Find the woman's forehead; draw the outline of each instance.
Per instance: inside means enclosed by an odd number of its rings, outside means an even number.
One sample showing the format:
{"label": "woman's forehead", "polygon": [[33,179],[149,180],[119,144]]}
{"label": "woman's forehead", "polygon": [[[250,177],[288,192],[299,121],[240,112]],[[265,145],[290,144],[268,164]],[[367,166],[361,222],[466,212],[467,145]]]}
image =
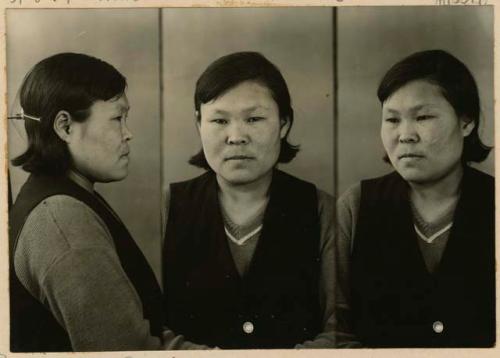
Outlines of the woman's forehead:
{"label": "woman's forehead", "polygon": [[245,81],[230,89],[218,97],[206,103],[201,104],[201,111],[207,113],[217,113],[222,114],[232,112],[251,112],[259,110],[269,111],[278,107],[268,87],[253,81]]}
{"label": "woman's forehead", "polygon": [[105,100],[98,100],[93,103],[91,107],[91,112],[112,113],[122,113],[130,111],[130,105],[127,96],[124,94],[119,97],[113,98],[109,100],[103,101]]}
{"label": "woman's forehead", "polygon": [[435,108],[448,104],[442,93],[441,87],[428,81],[422,80],[415,80],[404,85],[392,93],[382,104],[383,110],[387,112],[397,112],[402,110],[409,111],[416,111],[424,109]]}

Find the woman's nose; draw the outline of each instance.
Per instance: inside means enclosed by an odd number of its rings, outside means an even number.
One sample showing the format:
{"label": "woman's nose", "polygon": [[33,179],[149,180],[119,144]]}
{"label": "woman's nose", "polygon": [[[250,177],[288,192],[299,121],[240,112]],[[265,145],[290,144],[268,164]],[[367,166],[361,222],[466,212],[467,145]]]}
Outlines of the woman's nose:
{"label": "woman's nose", "polygon": [[411,120],[402,120],[399,126],[399,141],[403,143],[410,142],[416,142],[420,139],[419,138],[417,131],[415,127],[415,123]]}
{"label": "woman's nose", "polygon": [[248,136],[245,129],[243,124],[237,123],[232,123],[228,126],[227,131],[228,129],[227,138],[227,144],[231,144],[235,145],[240,144],[247,144],[249,140],[248,141]]}
{"label": "woman's nose", "polygon": [[124,140],[127,141],[131,140],[133,137],[133,136],[126,123],[123,123],[122,126],[122,135]]}

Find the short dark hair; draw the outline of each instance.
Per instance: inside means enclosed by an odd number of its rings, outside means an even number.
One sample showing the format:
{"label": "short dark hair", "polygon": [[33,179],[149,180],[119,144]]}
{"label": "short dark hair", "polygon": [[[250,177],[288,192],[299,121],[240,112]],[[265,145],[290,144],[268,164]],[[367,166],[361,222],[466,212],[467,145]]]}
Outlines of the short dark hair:
{"label": "short dark hair", "polygon": [[478,132],[480,121],[480,100],[477,86],[473,76],[466,66],[459,60],[444,50],[427,50],[410,55],[392,66],[382,79],[377,91],[378,98],[382,104],[390,95],[409,82],[415,80],[425,80],[440,87],[444,97],[454,109],[458,118],[465,118],[474,123],[473,131],[464,139],[464,147],[462,155],[462,162],[480,162],[487,158],[491,148],[481,141]]}
{"label": "short dark hair", "polygon": [[38,117],[41,121],[36,121],[27,117],[24,118],[28,141],[28,148],[24,153],[12,160],[12,165],[21,166],[26,171],[37,174],[62,175],[71,167],[72,159],[66,144],[56,133],[53,126],[57,113],[63,110],[69,112],[73,121],[84,122],[90,114],[90,108],[95,101],[100,100],[106,101],[118,97],[124,93],[126,86],[126,78],[111,65],[99,59],[87,55],[74,53],[60,53],[47,58],[36,64],[26,75],[20,89],[20,105],[24,112],[30,116]]}
{"label": "short dark hair", "polygon": [[[281,163],[288,163],[294,158],[299,150],[299,146],[291,145],[287,140],[289,132],[293,123],[294,115],[289,92],[286,82],[278,68],[261,54],[257,52],[237,52],[222,57],[210,64],[197,80],[194,98],[197,121],[201,121],[201,114],[200,109],[201,105],[210,102],[241,83],[247,81],[255,81],[267,87],[278,106],[280,118],[288,119],[290,125],[288,131],[282,140],[278,160]],[[190,158],[189,163],[196,166],[209,170],[211,169],[205,157],[202,149],[198,153]]]}

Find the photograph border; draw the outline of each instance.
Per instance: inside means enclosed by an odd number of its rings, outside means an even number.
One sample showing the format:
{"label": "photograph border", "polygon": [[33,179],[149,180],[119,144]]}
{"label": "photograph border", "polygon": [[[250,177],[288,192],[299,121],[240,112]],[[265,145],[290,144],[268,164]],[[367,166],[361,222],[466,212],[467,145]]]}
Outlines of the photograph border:
{"label": "photograph border", "polygon": [[[243,7],[334,6],[338,7],[347,6],[494,6],[494,83],[495,145],[494,149],[495,161],[495,185],[498,189],[500,183],[498,164],[499,152],[496,147],[500,142],[500,132],[497,128],[498,118],[500,118],[500,105],[497,100],[500,86],[499,63],[500,25],[500,0],[371,0],[309,0],[305,1],[295,0],[219,0],[199,1],[191,0],[4,0],[0,6],[1,17],[0,24],[0,41],[1,47],[0,66],[4,69],[0,86],[4,101],[0,101],[0,110],[3,119],[0,134],[0,146],[5,154],[0,156],[0,165],[3,169],[3,173],[0,177],[0,188],[3,198],[0,202],[0,226],[1,230],[0,255],[0,358],[23,356],[38,357],[65,357],[69,353],[10,353],[9,348],[9,309],[8,272],[9,268],[8,251],[8,187],[7,179],[8,163],[7,119],[8,109],[7,97],[6,42],[6,9],[78,9],[101,8],[115,9],[130,8],[199,7]],[[156,351],[71,353],[72,357],[120,357],[124,358],[141,357],[234,357],[236,353],[238,357],[332,357],[396,357],[439,357],[449,355],[456,357],[496,357],[500,356],[499,301],[499,275],[497,271],[496,278],[496,333],[497,337],[495,348],[481,349],[448,348],[430,349],[362,349],[270,350],[224,350],[202,351]],[[500,258],[500,225],[496,225],[496,259]],[[496,190],[495,198],[496,208],[500,203],[499,190]],[[500,223],[499,210],[495,210],[495,222]],[[334,150],[334,158],[338,158],[337,150]],[[335,107],[334,116],[339,112]],[[334,168],[334,177],[338,174]],[[334,70],[334,80],[336,75]]]}

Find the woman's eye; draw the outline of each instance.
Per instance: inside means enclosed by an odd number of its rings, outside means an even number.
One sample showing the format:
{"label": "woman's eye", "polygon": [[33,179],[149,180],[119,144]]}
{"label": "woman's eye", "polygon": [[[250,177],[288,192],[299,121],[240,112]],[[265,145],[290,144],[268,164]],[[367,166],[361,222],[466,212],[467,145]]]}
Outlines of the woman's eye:
{"label": "woman's eye", "polygon": [[246,120],[251,123],[260,121],[264,119],[264,117],[260,117],[254,116],[255,117],[250,117]]}
{"label": "woman's eye", "polygon": [[417,116],[417,119],[418,121],[427,120],[434,118],[436,116],[430,115],[421,115]]}
{"label": "woman's eye", "polygon": [[385,122],[394,123],[398,123],[399,121],[399,119],[395,117],[389,117],[384,119]]}
{"label": "woman's eye", "polygon": [[217,124],[226,124],[227,122],[227,120],[226,119],[218,118],[214,118],[216,119],[212,119],[210,122]]}

